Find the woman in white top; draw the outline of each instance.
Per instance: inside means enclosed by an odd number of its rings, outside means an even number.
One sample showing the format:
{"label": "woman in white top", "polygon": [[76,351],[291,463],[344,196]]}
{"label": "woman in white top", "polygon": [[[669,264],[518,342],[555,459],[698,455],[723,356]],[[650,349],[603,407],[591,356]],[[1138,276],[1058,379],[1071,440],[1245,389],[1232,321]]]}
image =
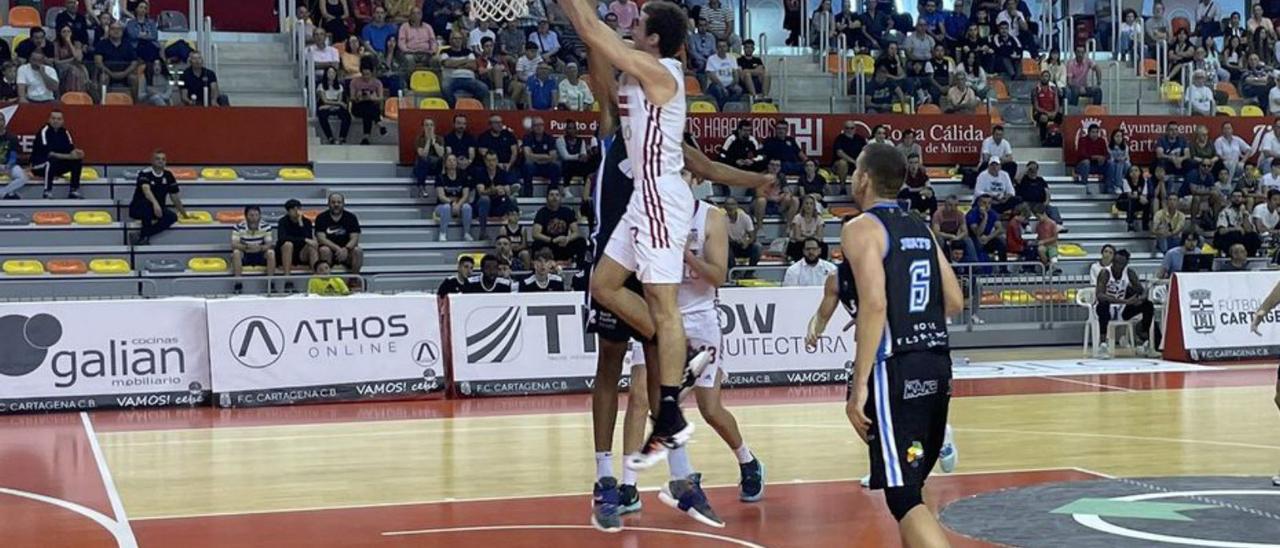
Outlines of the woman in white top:
{"label": "woman in white top", "polygon": [[[805,239],[810,238],[822,239],[823,217],[818,213],[816,199],[811,195],[805,195],[802,199],[802,204],[799,212],[792,219],[789,226],[788,237],[787,255],[790,261],[795,261],[801,259]],[[823,248],[823,255],[826,256],[826,247],[824,243]]]}
{"label": "woman in white top", "polygon": [[[317,86],[316,94],[318,122],[327,142],[331,144],[344,144],[349,132],[352,120],[345,95],[345,90],[334,67],[330,67],[324,70],[323,78]],[[330,117],[337,117],[341,124],[339,136],[336,140],[328,123]]]}
{"label": "woman in white top", "polygon": [[586,82],[580,78],[577,63],[567,63],[565,67],[565,77],[560,82],[558,87],[560,103],[571,111],[586,111],[591,109],[594,99],[590,89]]}
{"label": "woman in white top", "polygon": [[1090,267],[1090,283],[1095,284],[1100,273],[1105,269],[1109,268],[1115,255],[1115,247],[1110,244],[1105,244],[1101,251],[1101,258],[1099,262],[1093,263]]}
{"label": "woman in white top", "polygon": [[965,57],[959,66],[960,71],[962,72],[968,83],[978,97],[982,99],[986,99],[987,89],[987,74],[980,64],[976,53],[971,51]]}
{"label": "woman in white top", "polygon": [[1142,24],[1136,13],[1133,9],[1125,9],[1123,15],[1123,20],[1120,25],[1120,56],[1125,59],[1131,62],[1135,62],[1134,52],[1133,49],[1137,40],[1140,40],[1143,35]]}

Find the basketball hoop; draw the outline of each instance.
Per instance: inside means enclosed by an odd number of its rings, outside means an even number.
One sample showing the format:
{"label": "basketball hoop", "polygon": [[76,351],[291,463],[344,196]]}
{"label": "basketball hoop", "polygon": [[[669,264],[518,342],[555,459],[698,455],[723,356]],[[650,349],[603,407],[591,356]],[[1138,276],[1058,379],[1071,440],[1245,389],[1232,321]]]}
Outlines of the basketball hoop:
{"label": "basketball hoop", "polygon": [[470,0],[470,17],[475,20],[506,21],[527,17],[529,12],[529,0]]}

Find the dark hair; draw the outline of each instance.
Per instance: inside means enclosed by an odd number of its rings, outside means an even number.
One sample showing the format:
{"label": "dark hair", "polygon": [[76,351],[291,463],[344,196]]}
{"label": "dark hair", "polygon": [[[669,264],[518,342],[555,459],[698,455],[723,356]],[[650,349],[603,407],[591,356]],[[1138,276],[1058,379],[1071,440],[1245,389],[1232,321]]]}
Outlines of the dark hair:
{"label": "dark hair", "polygon": [[525,50],[529,50],[531,49],[535,50],[539,48],[538,44],[537,44],[533,42],[526,42],[525,46],[524,47]]}
{"label": "dark hair", "polygon": [[359,63],[359,67],[361,71],[367,70],[371,72],[376,72],[377,66],[377,62],[375,58],[371,56],[361,56]]}
{"label": "dark hair", "polygon": [[812,236],[804,238],[802,246],[807,246],[808,243],[812,242],[816,244],[821,248],[822,242],[815,237]]}
{"label": "dark hair", "polygon": [[875,194],[880,197],[887,198],[896,197],[906,178],[906,159],[902,152],[893,146],[879,143],[869,143],[863,150],[857,160],[857,170],[866,172],[871,181]]}
{"label": "dark hair", "polygon": [[1278,195],[1280,195],[1280,190],[1274,189],[1275,188],[1271,189],[1267,192],[1267,198],[1270,199]]}
{"label": "dark hair", "polygon": [[37,35],[42,35],[46,34],[45,30],[42,26],[38,26],[32,28],[29,33],[29,36],[33,37]]}
{"label": "dark hair", "polygon": [[511,267],[511,263],[508,259],[500,257],[497,258],[498,265],[499,267],[506,266],[509,268]]}
{"label": "dark hair", "polygon": [[482,38],[481,42],[480,42],[482,46],[488,43],[493,43],[494,40],[491,38],[486,36]]}
{"label": "dark hair", "polygon": [[997,124],[992,126],[992,132],[994,132],[998,130],[1000,131],[1004,131],[1005,129],[1003,125]]}
{"label": "dark hair", "polygon": [[246,216],[252,211],[256,211],[261,213],[259,206],[255,205],[248,205],[244,207],[243,212]]}
{"label": "dark hair", "polygon": [[492,262],[495,263],[499,263],[499,259],[495,254],[487,253],[482,256],[481,261],[481,267],[483,268],[485,264]]}
{"label": "dark hair", "polygon": [[548,247],[543,247],[537,251],[534,255],[533,259],[540,261],[554,261],[555,259],[554,252]]}
{"label": "dark hair", "polygon": [[664,0],[651,0],[645,3],[643,10],[647,15],[644,32],[646,36],[656,34],[659,38],[658,47],[661,57],[675,57],[685,42],[688,31],[688,17],[685,11],[675,4]]}
{"label": "dark hair", "polygon": [[1121,249],[1117,251],[1116,252],[1116,256],[1119,257],[1124,257],[1125,259],[1129,259],[1130,257],[1130,252],[1126,249]]}
{"label": "dark hair", "polygon": [[750,45],[754,47],[755,45],[755,41],[751,39],[747,39],[742,41],[742,46]]}
{"label": "dark hair", "polygon": [[1098,124],[1094,123],[1095,124],[1090,124],[1087,129],[1088,131],[1092,131],[1096,129],[1101,129],[1101,128]]}
{"label": "dark hair", "polygon": [[458,264],[470,264],[474,265],[475,262],[473,257],[469,255],[463,255],[458,258]]}
{"label": "dark hair", "polygon": [[1199,236],[1196,232],[1192,231],[1185,231],[1182,236],[1181,241],[1184,245],[1188,240],[1195,241],[1198,245],[1199,241]]}
{"label": "dark hair", "polygon": [[495,245],[499,240],[505,239],[509,241],[510,243],[510,237],[506,235],[502,234],[499,234],[494,240]]}
{"label": "dark hair", "polygon": [[287,211],[289,209],[301,207],[302,204],[299,200],[291,198],[285,202],[284,207]]}

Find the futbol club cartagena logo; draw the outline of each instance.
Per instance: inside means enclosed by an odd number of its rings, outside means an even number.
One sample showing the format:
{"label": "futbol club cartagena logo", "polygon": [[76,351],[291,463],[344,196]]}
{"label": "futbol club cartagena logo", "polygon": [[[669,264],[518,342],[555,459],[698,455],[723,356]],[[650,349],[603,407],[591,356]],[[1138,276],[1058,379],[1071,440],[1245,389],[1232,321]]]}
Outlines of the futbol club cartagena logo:
{"label": "futbol club cartagena logo", "polygon": [[44,361],[50,348],[62,338],[62,325],[54,316],[47,314],[37,314],[30,317],[19,315],[8,315],[0,317],[0,374],[13,377],[26,375],[37,369]]}
{"label": "futbol club cartagena logo", "polygon": [[1203,334],[1210,334],[1214,332],[1216,328],[1214,316],[1214,307],[1211,290],[1206,289],[1197,289],[1189,292],[1190,302],[1189,306],[1194,331]]}

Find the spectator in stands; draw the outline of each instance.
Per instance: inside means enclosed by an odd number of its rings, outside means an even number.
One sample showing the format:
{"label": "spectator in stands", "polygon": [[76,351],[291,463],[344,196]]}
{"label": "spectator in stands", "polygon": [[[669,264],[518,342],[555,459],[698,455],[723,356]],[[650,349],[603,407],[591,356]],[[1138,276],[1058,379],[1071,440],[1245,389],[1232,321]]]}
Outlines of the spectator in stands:
{"label": "spectator in stands", "polygon": [[1004,226],[999,222],[998,215],[992,207],[992,198],[989,194],[978,195],[975,206],[971,208],[965,219],[968,226],[968,231],[974,241],[975,249],[983,252],[978,255],[980,261],[986,262],[991,260],[989,253],[995,253],[1001,262],[1007,262],[1007,248],[1004,233]]}
{"label": "spectator in stands", "polygon": [[[1102,341],[1099,346],[1102,353],[1106,353],[1107,326],[1115,316],[1128,320],[1136,316],[1140,316],[1137,328],[1136,338],[1140,346],[1146,345],[1154,312],[1153,304],[1147,299],[1141,282],[1136,272],[1128,267],[1130,255],[1128,250],[1118,250],[1109,268],[1101,271],[1096,279],[1096,309]],[[1127,284],[1118,281],[1122,278],[1129,280]],[[1159,342],[1159,333],[1157,329],[1156,346]]]}
{"label": "spectator in stands", "polygon": [[469,255],[462,255],[457,259],[456,271],[455,275],[444,280],[437,289],[437,297],[443,297],[453,294],[458,294],[463,293],[463,288],[471,276],[474,268],[474,259]]}
{"label": "spectator in stands", "polygon": [[[1246,26],[1247,32],[1252,36],[1260,27],[1264,34],[1269,35],[1274,41],[1276,38],[1276,30],[1271,19],[1267,18],[1262,3],[1255,3],[1252,8],[1251,13]],[[1237,14],[1233,13],[1233,16]]]}
{"label": "spectator in stands", "polygon": [[387,37],[385,48],[381,51],[373,51],[372,55],[376,62],[376,68],[375,73],[383,83],[387,97],[398,97],[400,93],[406,86],[407,80],[415,67],[405,56],[398,44],[398,39],[395,34]]}
{"label": "spectator in stands", "polygon": [[[929,79],[927,83],[930,88],[935,88],[939,90],[944,90],[950,87],[951,83],[951,76],[955,71],[955,63],[948,57],[946,47],[940,44],[934,46],[931,58],[924,64],[924,71],[928,76]],[[939,93],[939,103],[942,93]]]}
{"label": "spectator in stands", "polygon": [[1040,141],[1042,145],[1046,139],[1049,123],[1061,126],[1063,122],[1063,111],[1059,104],[1059,95],[1060,91],[1052,81],[1049,71],[1042,71],[1038,82],[1032,94],[1033,116],[1038,128]]}
{"label": "spectator in stands", "polygon": [[1117,53],[1120,58],[1128,60],[1131,63],[1138,63],[1141,61],[1136,58],[1135,51],[1135,45],[1143,37],[1142,23],[1133,9],[1124,9],[1122,16],[1122,21],[1119,28],[1119,48]]}
{"label": "spectator in stands", "polygon": [[532,110],[547,111],[554,109],[559,104],[558,89],[558,83],[551,75],[551,67],[546,63],[542,63],[537,68],[534,76],[525,81],[525,88],[528,108]]}
{"label": "spectator in stands", "polygon": [[[799,259],[803,252],[806,240],[811,239],[820,239],[823,235],[824,220],[817,208],[817,202],[812,196],[804,195],[801,199],[801,208],[790,220],[788,226],[788,242],[786,253],[789,260],[794,261]],[[826,245],[821,245],[821,257],[826,255]]]}
{"label": "spectator in stands", "polygon": [[496,34],[497,37],[495,47],[502,60],[506,63],[513,63],[515,59],[521,56],[527,43],[526,33],[518,26],[516,20],[508,20],[503,23],[502,27]]}
{"label": "spectator in stands", "polygon": [[[1269,174],[1273,165],[1280,162],[1275,161],[1280,157],[1280,118],[1273,122],[1272,129],[1264,134],[1258,149],[1259,154],[1257,163],[1260,171],[1265,174]],[[1275,89],[1280,90],[1280,85]]]}
{"label": "spectator in stands", "polygon": [[397,35],[398,29],[395,24],[387,21],[387,11],[383,6],[379,5],[374,8],[372,21],[365,25],[361,31],[361,40],[366,48],[379,52],[384,52],[388,37]]}
{"label": "spectator in stands", "polygon": [[322,21],[321,26],[339,42],[346,41],[351,29],[351,12],[346,0],[322,0],[319,11]]}
{"label": "spectator in stands", "polygon": [[932,56],[933,50],[937,42],[929,29],[928,23],[922,18],[917,21],[913,32],[907,35],[903,41],[902,48],[905,53],[908,60],[924,62],[929,60]]}
{"label": "spectator in stands", "polygon": [[423,10],[418,7],[412,7],[407,23],[400,25],[398,29],[398,40],[400,49],[404,52],[410,62],[416,65],[428,65],[434,60],[439,46],[435,33],[431,26],[423,22]]}
{"label": "spectator in stands", "polygon": [[709,0],[705,6],[700,10],[700,17],[707,21],[707,30],[718,39],[726,40],[733,47],[737,47],[740,41],[745,49],[745,42],[733,33],[733,27],[736,20],[732,11],[729,7],[724,6],[721,0]]}
{"label": "spectator in stands", "polygon": [[[344,144],[349,132],[352,119],[346,99],[345,89],[338,77],[335,67],[329,67],[324,70],[324,76],[322,80],[317,86],[316,98],[317,120],[321,130],[328,144]],[[338,118],[340,125],[339,137],[335,139],[329,124],[329,119],[334,117]],[[428,117],[427,121],[434,123]]]}
{"label": "spectator in stands", "polygon": [[1192,169],[1190,151],[1186,140],[1179,134],[1177,122],[1169,121],[1166,126],[1164,134],[1156,141],[1156,151],[1157,165],[1163,165],[1170,176],[1182,176]]}
{"label": "spectator in stands", "polygon": [[1248,100],[1252,100],[1255,104],[1265,107],[1269,102],[1269,94],[1273,84],[1271,76],[1271,69],[1262,63],[1258,53],[1251,53],[1248,58],[1248,64],[1242,76],[1242,81],[1239,94]]}
{"label": "spectator in stands", "polygon": [[1114,194],[1122,191],[1124,186],[1123,181],[1128,173],[1131,165],[1129,149],[1130,145],[1127,135],[1122,128],[1118,128],[1110,134],[1108,145],[1108,156],[1106,164],[1106,172],[1102,192],[1106,194]]}
{"label": "spectator in stands", "polygon": [[747,95],[754,99],[759,96],[768,96],[771,88],[771,79],[762,60],[754,52],[755,42],[749,39],[742,42],[743,53],[737,57],[737,62],[742,85]]}
{"label": "spectator in stands", "polygon": [[475,27],[470,29],[468,33],[467,46],[473,54],[479,54],[484,38],[496,39],[496,34],[490,27],[490,21],[483,19],[475,21]]}
{"label": "spectator in stands", "polygon": [[908,129],[903,131],[901,141],[895,146],[904,156],[908,158],[913,154],[919,157],[923,157],[923,149],[920,144],[916,142],[916,136],[913,130]]}
{"label": "spectator in stands", "polygon": [[763,195],[754,191],[750,194],[753,198],[753,215],[756,225],[762,225],[765,214],[778,215],[785,221],[795,216],[799,210],[801,204],[799,198],[792,193],[791,186],[787,184],[786,176],[782,173],[780,160],[769,160],[765,172],[777,181],[776,186],[781,191],[772,195]]}
{"label": "spectator in stands", "polygon": [[17,73],[17,84],[19,103],[46,103],[56,101],[58,97],[59,83],[58,76],[54,68],[46,63],[45,54],[40,49],[32,52],[28,63],[21,66]]}
{"label": "spectator in stands", "polygon": [[965,55],[957,69],[957,73],[965,79],[969,89],[973,91],[974,95],[979,99],[986,99],[988,92],[988,73],[982,65],[978,58],[978,54],[971,51]]}
{"label": "spectator in stands", "polygon": [[341,74],[343,79],[346,80],[360,76],[360,64],[362,59],[367,56],[372,56],[372,52],[368,51],[361,43],[357,36],[352,36],[347,39],[344,50],[340,52],[340,64],[342,68]]}
{"label": "spectator in stands", "polygon": [[[289,199],[285,204],[286,215],[280,219],[277,225],[277,237],[275,247],[275,255],[280,258],[282,266],[281,273],[286,276],[291,275],[294,264],[302,264],[313,270],[319,257],[317,240],[315,238],[314,227],[311,220],[302,215],[301,202],[295,199]],[[293,292],[293,286],[291,281],[285,281],[285,292]]]}
{"label": "spectator in stands", "polygon": [[1223,205],[1224,201],[1223,196],[1217,192],[1216,187],[1217,179],[1214,174],[1214,161],[1210,159],[1205,159],[1200,161],[1198,169],[1193,171],[1184,178],[1184,182],[1179,194],[1184,197],[1190,197],[1190,203],[1191,211],[1199,211],[1199,202],[1207,202],[1215,211]]}
{"label": "spectator in stands", "polygon": [[1128,231],[1133,232],[1138,231],[1137,217],[1142,217],[1142,231],[1149,231],[1151,226],[1151,206],[1150,197],[1153,193],[1149,191],[1147,187],[1148,181],[1143,175],[1141,167],[1133,165],[1126,172],[1116,188],[1119,192],[1116,201],[1116,207],[1120,210],[1126,212],[1126,220]]}
{"label": "spectator in stands", "polygon": [[198,52],[192,52],[189,57],[189,67],[183,71],[180,77],[181,84],[184,91],[182,95],[184,105],[189,106],[229,106],[229,101],[227,95],[221,93],[216,73],[212,70],[204,67],[202,55]]}
{"label": "spectator in stands", "polygon": [[1002,214],[1015,208],[1023,202],[1015,195],[1011,177],[1008,172],[1001,169],[1000,161],[994,158],[988,161],[987,169],[978,173],[974,192],[976,201],[984,197],[989,198],[993,209],[998,213]]}
{"label": "spectator in stands", "polygon": [[1017,170],[1017,164],[1014,158],[1012,146],[1008,140],[1004,138],[1005,132],[1004,126],[997,124],[992,127],[992,134],[983,140],[980,148],[981,158],[978,168],[983,168],[988,166],[992,160],[997,160],[1000,166],[1008,175],[1010,179],[1016,176]]}
{"label": "spectator in stands", "polygon": [[1102,82],[1101,69],[1090,59],[1085,54],[1085,46],[1077,45],[1074,49],[1074,58],[1066,63],[1067,83],[1067,101],[1069,105],[1078,103],[1078,98],[1082,96],[1091,98],[1094,104],[1102,104],[1102,92],[1100,86],[1089,86],[1089,76],[1091,72],[1096,78],[1096,82]]}
{"label": "spectator in stands", "polygon": [[329,35],[323,29],[317,29],[311,44],[307,48],[307,53],[313,64],[318,74],[331,67],[337,69],[341,69],[341,55],[337,48],[330,43]]}
{"label": "spectator in stands", "polygon": [[371,57],[367,57],[361,60],[361,76],[350,80],[351,112],[356,117],[361,119],[363,132],[361,145],[370,145],[369,137],[373,134],[374,125],[378,126],[379,134],[385,135],[387,131],[382,122],[383,103],[386,98],[386,92],[381,80],[375,77],[375,60]]}
{"label": "spectator in stands", "polygon": [[438,240],[442,242],[448,241],[447,233],[449,225],[456,219],[461,223],[465,241],[474,241],[471,231],[472,215],[473,181],[458,169],[456,156],[449,155],[445,158],[442,171],[435,177],[435,184],[437,204],[434,212],[439,223]]}
{"label": "spectator in stands", "polygon": [[1221,22],[1222,18],[1217,0],[1201,0],[1196,7],[1196,20],[1195,29],[1202,42],[1222,35]]}
{"label": "spectator in stands", "polygon": [[889,77],[888,71],[884,65],[877,63],[872,81],[866,85],[867,105],[868,112],[891,113],[895,102],[907,103],[908,99],[899,81]]}
{"label": "spectator in stands", "polygon": [[809,18],[809,47],[821,50],[834,50],[837,46],[835,28],[830,0],[820,0],[819,5]]}
{"label": "spectator in stands", "polygon": [[555,272],[557,268],[556,259],[551,249],[545,247],[535,252],[533,258],[533,273],[522,280],[518,285],[518,291],[522,293],[549,292],[563,291],[567,290],[564,278]]}
{"label": "spectator in stands", "polygon": [[541,55],[546,62],[561,66],[565,60],[573,62],[577,59],[568,51],[562,48],[561,42],[558,33],[550,28],[550,22],[544,19],[538,23],[537,30],[529,34],[528,41],[536,45]]}
{"label": "spectator in stands", "polygon": [[476,77],[477,63],[476,58],[473,52],[466,48],[466,35],[454,34],[450,39],[450,50],[444,52],[440,58],[440,63],[445,81],[444,97],[452,107],[456,107],[457,92],[464,92],[479,100],[483,101],[487,99],[490,91],[489,87]]}
{"label": "spectator in stands", "polygon": [[577,63],[566,63],[565,68],[565,75],[558,85],[558,92],[557,105],[564,110],[585,112],[591,110],[594,103],[594,98],[590,88],[586,81],[581,79]]}
{"label": "spectator in stands", "polygon": [[545,121],[539,117],[534,117],[531,123],[530,132],[525,135],[522,145],[523,159],[522,168],[524,189],[533,189],[533,177],[547,179],[548,189],[558,189],[561,183],[562,170],[556,148],[556,140],[545,131]]}
{"label": "spectator in stands", "polygon": [[14,56],[20,61],[25,62],[29,60],[33,52],[38,51],[43,52],[46,58],[54,58],[55,52],[54,44],[47,39],[45,30],[41,27],[33,27],[29,33],[29,39],[24,41],[14,48]]}
{"label": "spectator in stands", "polygon": [[1239,191],[1231,191],[1229,204],[1218,213],[1217,228],[1213,245],[1220,253],[1225,253],[1233,244],[1244,244],[1249,256],[1255,256],[1261,247],[1262,241],[1253,218],[1245,202],[1243,193]]}
{"label": "spectator in stands", "polygon": [[1152,232],[1155,242],[1155,246],[1158,251],[1163,253],[1178,246],[1181,240],[1181,236],[1189,227],[1186,215],[1180,210],[1178,197],[1170,195],[1166,198],[1159,210],[1155,212],[1152,227]]}
{"label": "spectator in stands", "polygon": [[[531,263],[531,255],[528,238],[525,230],[520,223],[520,212],[516,209],[510,209],[504,217],[505,223],[501,226],[498,238],[506,239],[516,260],[511,260],[511,264],[521,270],[525,269],[527,265]],[[495,239],[495,245],[502,246],[499,241]]]}
{"label": "spectator in stands", "polygon": [[473,174],[476,197],[475,208],[480,221],[480,232],[482,236],[487,235],[488,220],[490,216],[499,217],[505,217],[511,211],[519,211],[510,188],[512,179],[507,170],[500,165],[496,151],[486,150],[483,156],[483,167]]}
{"label": "spectator in stands", "polygon": [[1154,50],[1157,43],[1169,40],[1170,36],[1170,25],[1165,13],[1165,8],[1162,2],[1157,1],[1153,5],[1153,15],[1147,18],[1144,26],[1145,30],[1145,37],[1148,49]]}
{"label": "spectator in stands", "polygon": [[585,251],[586,243],[577,227],[577,217],[571,209],[562,206],[560,189],[549,189],[547,196],[547,204],[536,213],[532,231],[532,248],[535,255],[542,249],[548,249],[552,251],[556,260],[576,261]]}
{"label": "spectator in stands", "polygon": [[1053,219],[1055,223],[1064,229],[1062,217],[1058,208],[1050,203],[1050,194],[1047,181],[1039,173],[1039,163],[1032,161],[1027,163],[1024,171],[1016,186],[1016,194],[1018,198],[1028,205],[1034,214],[1041,217],[1047,216]]}
{"label": "spectator in stands", "polygon": [[1176,32],[1174,41],[1168,47],[1168,51],[1169,75],[1170,81],[1181,81],[1180,79],[1185,66],[1193,62],[1195,51],[1195,47],[1189,42],[1189,35],[1186,29],[1180,29]]}
{"label": "spectator in stands", "polygon": [[799,174],[803,170],[805,156],[795,138],[789,135],[789,124],[784,120],[779,119],[774,124],[773,136],[766,138],[762,144],[762,152],[768,160],[780,160],[783,173],[789,175]]}
{"label": "spectator in stands", "polygon": [[843,130],[835,137],[832,147],[834,154],[834,159],[833,169],[838,183],[844,184],[856,163],[856,159],[866,144],[866,138],[856,132],[856,123],[852,120],[845,120]]}
{"label": "spectator in stands", "polygon": [[1192,77],[1192,83],[1186,90],[1184,94],[1184,101],[1188,106],[1191,114],[1199,116],[1214,116],[1216,108],[1213,90],[1206,83],[1206,77],[1204,72],[1196,69]]}
{"label": "spectator in stands", "polygon": [[17,72],[18,66],[12,62],[4,62],[0,71],[3,75],[0,78],[0,106],[4,106],[13,105],[18,103],[17,81]]}
{"label": "spectator in stands", "polygon": [[763,171],[767,165],[767,161],[761,152],[761,145],[752,134],[751,120],[747,119],[739,119],[736,131],[727,137],[721,148],[721,162],[744,170],[758,172]]}
{"label": "spectator in stands", "polygon": [[30,157],[32,173],[44,181],[44,199],[50,199],[53,195],[53,181],[66,173],[70,181],[69,199],[81,199],[80,183],[84,151],[76,147],[69,131],[64,127],[64,117],[62,111],[55,109],[49,113],[48,123],[37,132]]}
{"label": "spectator in stands", "polygon": [[[126,85],[132,94],[138,84],[138,68],[142,66],[139,58],[131,44],[124,40],[124,27],[118,23],[113,23],[109,29],[106,38],[98,41],[93,47],[95,63],[99,76],[99,84],[105,86]],[[200,55],[197,53],[192,53],[190,59]],[[184,93],[184,104],[188,104],[186,99]]]}
{"label": "spectator in stands", "polygon": [[[232,271],[235,278],[242,278],[244,266],[257,267],[265,267],[267,277],[274,276],[277,258],[274,248],[271,224],[263,222],[260,207],[251,205],[244,208],[244,219],[234,227],[231,236],[232,258]],[[239,295],[243,290],[243,284],[237,280],[234,285],[233,292]]]}
{"label": "spectator in stands", "polygon": [[737,259],[746,258],[748,265],[753,266],[758,264],[761,254],[761,246],[756,240],[756,226],[751,217],[742,212],[736,199],[731,196],[726,198],[723,204],[728,222],[728,227],[730,266],[736,264]]}
{"label": "spectator in stands", "polygon": [[556,150],[563,169],[563,176],[566,181],[570,182],[575,179],[581,179],[589,183],[596,166],[592,161],[595,155],[595,148],[591,140],[582,138],[579,134],[578,122],[569,121],[566,125],[564,134],[556,140]]}
{"label": "spectator in stands", "polygon": [[458,113],[453,119],[452,131],[443,138],[448,153],[457,157],[459,168],[463,173],[477,172],[482,165],[474,162],[477,151],[476,140],[467,131],[467,117]]}
{"label": "spectator in stands", "polygon": [[524,45],[523,54],[514,61],[514,81],[512,87],[512,98],[519,104],[525,103],[524,95],[527,81],[535,76],[538,66],[544,63],[544,59],[539,53],[536,44],[529,42]]}
{"label": "spectator in stands", "polygon": [[715,46],[717,39],[707,28],[707,21],[703,18],[698,18],[693,20],[694,28],[687,39],[686,49],[689,55],[690,64],[689,68],[699,75],[706,71],[706,62],[715,52]]}
{"label": "spectator in stands", "polygon": [[18,139],[14,134],[8,131],[7,124],[7,119],[4,114],[0,113],[0,157],[4,163],[4,172],[10,177],[9,182],[0,188],[0,197],[5,200],[15,200],[20,199],[18,192],[28,181],[25,171],[18,164],[18,154],[21,149]]}
{"label": "spectator in stands", "polygon": [[705,92],[716,101],[718,109],[723,109],[725,103],[739,100],[743,93],[743,88],[737,83],[741,80],[737,61],[728,52],[729,46],[727,41],[717,39],[716,46],[716,53],[706,61],[707,84]]}
{"label": "spectator in stands", "polygon": [[1011,31],[1008,23],[1001,23],[996,34],[991,41],[995,51],[991,61],[996,72],[1002,74],[1011,79],[1016,80],[1021,79],[1021,61],[1024,50],[1023,45]]}
{"label": "spectator in stands", "polygon": [[56,31],[60,32],[62,28],[72,28],[73,41],[74,40],[86,45],[90,44],[89,31],[91,25],[85,14],[80,12],[79,7],[79,0],[67,0],[63,11],[59,12],[56,18],[54,27]]}
{"label": "spectator in stands", "polygon": [[784,276],[783,286],[790,287],[821,286],[826,283],[826,278],[836,271],[836,266],[822,257],[824,253],[821,241],[814,237],[809,237],[800,242],[802,252],[787,269]]}
{"label": "spectator in stands", "polygon": [[529,258],[529,254],[527,250],[522,250],[518,255],[513,247],[511,238],[505,235],[500,234],[494,239],[495,249],[495,253],[501,261],[506,261],[511,267],[514,270],[522,271],[527,269],[525,265],[532,262]]}
{"label": "spectator in stands", "polygon": [[1280,242],[1280,190],[1272,188],[1267,191],[1265,202],[1258,203],[1253,209],[1254,224],[1261,238],[1265,241],[1269,241],[1274,245]]}
{"label": "spectator in stands", "polygon": [[943,96],[941,107],[944,113],[953,114],[973,114],[980,102],[973,89],[969,87],[968,81],[963,74],[951,74],[951,85]]}
{"label": "spectator in stands", "polygon": [[510,293],[514,291],[512,281],[508,278],[501,276],[499,258],[492,254],[485,254],[481,260],[481,275],[472,275],[462,287],[462,293],[467,294],[496,293]]}
{"label": "spectator in stands", "polygon": [[947,198],[942,207],[932,218],[932,226],[934,234],[940,239],[940,244],[944,246],[955,244],[962,246],[966,263],[976,260],[977,255],[973,240],[969,236],[966,220],[966,214],[959,210],[959,199],[957,195],[952,195]]}
{"label": "spectator in stands", "polygon": [[1236,272],[1253,270],[1249,264],[1249,255],[1244,245],[1238,243],[1232,245],[1228,251],[1228,261],[1216,263],[1215,271]]}
{"label": "spectator in stands", "polygon": [[135,12],[136,16],[127,21],[125,29],[126,38],[134,48],[138,56],[144,63],[162,57],[162,46],[159,40],[159,30],[157,21],[149,16],[149,3],[144,1],[138,3]]}
{"label": "spectator in stands", "polygon": [[[483,155],[489,152],[494,152],[503,171],[512,178],[505,184],[515,184],[513,171],[519,158],[519,142],[513,132],[506,127],[501,117],[497,114],[492,114],[489,118],[489,130],[483,133],[478,137],[476,142],[479,154]],[[514,193],[519,194],[518,190]]]}
{"label": "spectator in stands", "polygon": [[[130,217],[141,222],[141,230],[132,241],[132,245],[146,245],[150,243],[150,238],[168,229],[180,218],[188,217],[179,195],[180,189],[174,175],[167,168],[166,154],[160,149],[153,152],[151,169],[145,169],[139,172],[129,208]],[[177,213],[166,207],[166,202],[171,202]],[[50,127],[54,124],[51,117]],[[60,113],[55,112],[60,118]]]}
{"label": "spectator in stands", "polygon": [[633,0],[613,0],[609,5],[609,12],[617,18],[618,24],[624,38],[630,38],[640,21],[640,12],[637,3]]}
{"label": "spectator in stands", "polygon": [[328,198],[328,211],[317,216],[314,224],[316,237],[319,245],[319,260],[330,265],[345,265],[351,273],[356,274],[360,272],[363,261],[363,249],[359,247],[361,232],[361,225],[356,215],[345,209],[345,197],[340,193],[331,193]]}
{"label": "spectator in stands", "polygon": [[1214,150],[1221,161],[1224,168],[1230,172],[1232,181],[1243,175],[1244,163],[1254,152],[1249,144],[1234,134],[1232,123],[1224,122],[1221,127],[1220,136],[1214,140]]}
{"label": "spectator in stands", "polygon": [[[91,97],[98,96],[96,85],[91,85],[88,70],[84,64],[85,52],[85,44],[74,40],[72,28],[64,27],[58,33],[58,37],[54,45],[54,55],[51,59],[58,74],[62,93],[73,91],[89,93]],[[169,88],[169,75],[161,57],[153,60],[150,64],[164,68],[163,82],[153,83],[152,72],[155,67],[148,66],[147,79],[147,86]],[[163,106],[170,106],[171,89],[162,103],[150,98],[150,92],[146,98],[140,97],[141,102]]]}
{"label": "spectator in stands", "polygon": [[501,59],[495,51],[493,38],[484,37],[481,43],[481,51],[476,57],[476,70],[477,78],[491,89],[501,92],[507,89],[510,80],[506,64]]}
{"label": "spectator in stands", "polygon": [[1195,255],[1200,253],[1201,243],[1200,236],[1194,231],[1187,231],[1173,237],[1178,243],[1170,247],[1163,257],[1161,266],[1157,272],[1157,278],[1166,279],[1175,273],[1183,271],[1184,262],[1187,255]]}
{"label": "spectator in stands", "polygon": [[[1107,163],[1109,159],[1109,149],[1107,141],[1101,135],[1101,128],[1096,124],[1090,124],[1087,135],[1079,140],[1077,150],[1081,158],[1075,168],[1075,182],[1084,186],[1088,195],[1092,195],[1092,189],[1088,186],[1090,176],[1097,175],[1105,177]],[[1106,193],[1106,182],[1104,178],[1100,182],[1101,191]]]}

